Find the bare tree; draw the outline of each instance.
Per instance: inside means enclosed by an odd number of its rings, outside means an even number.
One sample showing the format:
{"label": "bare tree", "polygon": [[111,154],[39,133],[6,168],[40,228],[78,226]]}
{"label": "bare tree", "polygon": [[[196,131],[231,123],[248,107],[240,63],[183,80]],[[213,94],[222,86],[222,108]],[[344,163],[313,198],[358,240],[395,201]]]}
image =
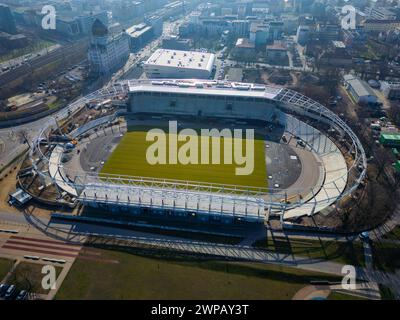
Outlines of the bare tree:
{"label": "bare tree", "polygon": [[28,131],[25,129],[20,129],[17,133],[17,137],[18,137],[21,143],[27,143],[29,147],[30,147],[28,135]]}

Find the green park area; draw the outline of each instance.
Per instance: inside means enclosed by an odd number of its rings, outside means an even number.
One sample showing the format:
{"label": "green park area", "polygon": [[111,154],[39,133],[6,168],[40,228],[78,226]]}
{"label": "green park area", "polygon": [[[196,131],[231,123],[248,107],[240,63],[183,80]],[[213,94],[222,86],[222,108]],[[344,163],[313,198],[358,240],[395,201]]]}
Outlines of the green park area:
{"label": "green park area", "polygon": [[0,281],[4,278],[11,269],[14,263],[14,261],[7,259],[0,258]]}
{"label": "green park area", "polygon": [[285,254],[296,255],[303,258],[314,259],[329,260],[345,264],[350,264],[358,266],[364,266],[364,254],[363,247],[361,242],[353,242],[330,240],[324,240],[298,239],[279,237],[270,237],[267,239],[261,240],[255,243],[255,246],[265,248],[272,251]]}
{"label": "green park area", "polygon": [[191,257],[173,257],[172,255],[159,257],[151,255],[140,255],[136,252],[96,249],[92,253],[95,258],[78,257],[57,294],[55,299],[229,299],[291,299],[298,290],[307,285],[313,280],[332,281],[340,281],[339,277],[287,267],[254,263],[245,263],[198,259]]}

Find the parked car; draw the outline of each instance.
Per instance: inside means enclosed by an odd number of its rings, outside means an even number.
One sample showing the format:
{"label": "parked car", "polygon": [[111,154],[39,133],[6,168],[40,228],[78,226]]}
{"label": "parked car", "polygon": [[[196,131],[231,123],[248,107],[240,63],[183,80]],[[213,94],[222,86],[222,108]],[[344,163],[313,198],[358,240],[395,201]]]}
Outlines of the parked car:
{"label": "parked car", "polygon": [[300,139],[297,139],[297,144],[302,147],[305,147],[306,145],[304,141]]}
{"label": "parked car", "polygon": [[0,297],[4,297],[6,293],[6,292],[10,286],[11,285],[4,284],[0,284]]}
{"label": "parked car", "polygon": [[10,285],[6,292],[4,297],[6,298],[4,299],[13,299],[17,293],[17,289],[16,289],[15,285]]}
{"label": "parked car", "polygon": [[28,292],[25,290],[23,290],[19,292],[16,298],[16,300],[26,300],[28,297]]}

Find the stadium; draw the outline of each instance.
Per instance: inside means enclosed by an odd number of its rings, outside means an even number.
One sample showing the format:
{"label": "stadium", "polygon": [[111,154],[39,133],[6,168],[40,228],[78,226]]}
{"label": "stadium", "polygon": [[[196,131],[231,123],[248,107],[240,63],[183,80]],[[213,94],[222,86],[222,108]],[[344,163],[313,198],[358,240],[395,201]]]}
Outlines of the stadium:
{"label": "stadium", "polygon": [[[290,89],[254,84],[204,80],[175,80],[130,80],[119,82],[108,88],[99,90],[71,104],[58,119],[50,120],[33,142],[30,152],[32,166],[44,185],[54,185],[59,193],[58,202],[65,203],[67,198],[70,203],[108,210],[112,214],[122,212],[134,215],[149,214],[165,219],[173,216],[192,221],[209,221],[227,223],[238,221],[263,223],[275,215],[286,221],[332,209],[350,198],[365,177],[367,164],[364,150],[358,138],[342,119],[319,103]],[[174,138],[178,153],[184,142],[175,136],[189,127],[192,135],[199,133],[200,140],[205,137],[200,132],[205,129],[221,133],[224,129],[254,131],[254,143],[253,172],[247,175],[235,175],[238,166],[231,162],[217,166],[210,162],[185,164],[176,163],[151,165],[145,160],[150,141],[145,136],[153,128],[166,132],[165,138],[171,144]],[[94,101],[110,101],[121,106],[118,111],[86,122],[65,135],[60,135],[58,141],[51,140],[51,134],[57,131],[60,122],[73,118],[74,113]],[[221,153],[226,157],[225,142],[249,142],[245,139],[223,135],[218,137]],[[212,155],[208,145],[200,145],[198,154],[206,152],[208,161]],[[171,132],[171,124],[176,125],[177,131]]]}

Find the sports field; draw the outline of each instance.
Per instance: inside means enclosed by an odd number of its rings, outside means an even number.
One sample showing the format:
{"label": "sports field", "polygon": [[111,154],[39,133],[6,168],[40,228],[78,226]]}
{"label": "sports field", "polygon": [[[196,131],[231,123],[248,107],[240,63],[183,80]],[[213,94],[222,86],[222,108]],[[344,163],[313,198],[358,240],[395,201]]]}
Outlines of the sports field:
{"label": "sports field", "polygon": [[[188,181],[193,181],[256,187],[267,187],[264,140],[254,139],[254,152],[246,151],[246,139],[239,139],[219,137],[215,138],[209,138],[209,143],[205,144],[201,137],[198,137],[196,147],[189,150],[187,146],[187,141],[194,141],[189,137],[183,141],[178,141],[176,134],[165,134],[165,149],[153,147],[161,140],[157,139],[146,141],[148,131],[142,128],[128,131],[102,168],[101,173],[116,174]],[[218,164],[213,163],[213,156],[218,149],[212,148],[214,139],[219,139],[220,160]],[[176,142],[177,158],[176,164],[171,163],[170,152],[170,145],[174,144],[176,138]],[[229,150],[232,162],[224,161],[226,154],[225,143],[234,147]],[[164,159],[166,163],[150,164],[155,158],[148,155],[154,155],[159,159]],[[237,168],[247,168],[245,175],[238,175]],[[243,157],[242,162],[238,161],[237,150],[240,150]],[[182,157],[192,160],[187,164],[181,162]],[[208,164],[203,161],[208,158]]]}

